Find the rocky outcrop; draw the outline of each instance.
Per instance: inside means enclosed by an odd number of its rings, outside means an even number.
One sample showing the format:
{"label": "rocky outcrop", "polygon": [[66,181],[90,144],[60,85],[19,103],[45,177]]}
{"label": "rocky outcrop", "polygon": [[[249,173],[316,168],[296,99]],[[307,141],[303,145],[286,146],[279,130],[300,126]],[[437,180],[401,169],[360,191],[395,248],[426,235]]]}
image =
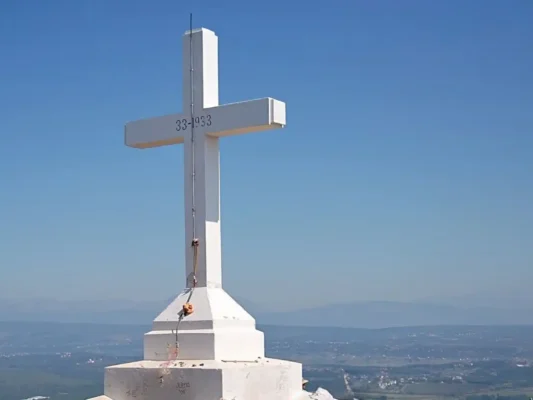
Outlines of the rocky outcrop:
{"label": "rocky outcrop", "polygon": [[318,388],[315,392],[310,392],[304,391],[294,400],[336,400],[328,391],[322,388]]}

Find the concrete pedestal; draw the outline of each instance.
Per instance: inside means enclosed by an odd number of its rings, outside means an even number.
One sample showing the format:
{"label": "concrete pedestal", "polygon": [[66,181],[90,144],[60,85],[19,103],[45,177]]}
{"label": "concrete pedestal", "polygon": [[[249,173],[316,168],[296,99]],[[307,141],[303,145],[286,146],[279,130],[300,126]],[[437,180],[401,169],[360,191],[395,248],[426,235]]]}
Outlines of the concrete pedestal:
{"label": "concrete pedestal", "polygon": [[192,360],[167,362],[151,361],[143,361],[109,367],[105,370],[105,396],[95,398],[90,400],[222,400],[269,400],[278,399],[288,400],[299,397],[302,392],[302,364],[274,359],[259,359],[253,362],[232,362]]}

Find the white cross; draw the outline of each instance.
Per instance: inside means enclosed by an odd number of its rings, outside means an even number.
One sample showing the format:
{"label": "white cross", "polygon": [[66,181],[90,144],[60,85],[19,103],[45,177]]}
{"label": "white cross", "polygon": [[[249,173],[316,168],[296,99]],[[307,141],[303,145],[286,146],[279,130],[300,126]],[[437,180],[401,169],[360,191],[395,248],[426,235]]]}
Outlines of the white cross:
{"label": "white cross", "polygon": [[[195,183],[194,187],[196,236],[199,240],[197,267],[197,286],[221,287],[220,181],[219,164],[219,138],[222,137],[284,127],[286,123],[285,103],[271,98],[266,98],[219,106],[218,83],[218,39],[214,32],[203,28],[186,32],[183,38],[183,108],[187,112],[130,122],[125,125],[125,145],[142,149],[184,143],[185,147],[185,214],[186,282],[190,288],[193,269],[193,220],[192,213],[193,205],[192,156],[193,150],[191,131],[194,123],[194,143]],[[193,97],[191,100],[190,62],[191,34],[192,38],[193,70]],[[192,99],[194,103],[194,122],[189,109]]]}

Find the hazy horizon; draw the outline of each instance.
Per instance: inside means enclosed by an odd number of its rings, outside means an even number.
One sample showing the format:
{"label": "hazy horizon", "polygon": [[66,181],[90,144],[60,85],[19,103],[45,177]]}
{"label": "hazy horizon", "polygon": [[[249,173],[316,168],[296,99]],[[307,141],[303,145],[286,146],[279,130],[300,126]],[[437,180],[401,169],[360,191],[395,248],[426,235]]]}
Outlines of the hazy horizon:
{"label": "hazy horizon", "polygon": [[[529,309],[533,310],[533,295],[526,293],[474,293],[466,295],[448,296],[433,296],[409,300],[396,300],[376,299],[354,300],[343,302],[323,302],[315,304],[301,304],[293,306],[288,305],[281,310],[277,306],[241,296],[233,292],[229,294],[246,308],[251,307],[256,310],[274,311],[310,309],[325,305],[345,304],[386,303],[433,305],[467,308]],[[22,304],[26,302],[30,304],[34,301],[39,301],[39,306],[56,303],[65,305],[78,304],[84,304],[91,305],[100,304],[108,306],[114,304],[118,310],[122,305],[131,307],[137,304],[143,306],[154,304],[162,305],[171,302],[178,293],[170,293],[166,296],[149,299],[127,298],[106,298],[102,299],[88,298],[63,298],[53,295],[30,298],[26,297],[10,297],[0,296],[0,302],[12,302]]]}
{"label": "hazy horizon", "polygon": [[[471,298],[441,303],[435,302],[398,302],[386,301],[325,304],[318,306],[299,307],[289,304],[283,308],[257,303],[237,297],[236,299],[255,319],[259,325],[332,327],[359,328],[381,328],[419,326],[500,326],[533,325],[533,308],[530,302],[500,303],[491,305],[484,305]],[[136,301],[97,300],[77,301],[61,301],[56,299],[14,300],[0,299],[0,321],[21,321],[69,323],[115,324],[148,324],[170,303],[171,299],[144,302]],[[318,315],[326,315],[326,318],[317,318]]]}

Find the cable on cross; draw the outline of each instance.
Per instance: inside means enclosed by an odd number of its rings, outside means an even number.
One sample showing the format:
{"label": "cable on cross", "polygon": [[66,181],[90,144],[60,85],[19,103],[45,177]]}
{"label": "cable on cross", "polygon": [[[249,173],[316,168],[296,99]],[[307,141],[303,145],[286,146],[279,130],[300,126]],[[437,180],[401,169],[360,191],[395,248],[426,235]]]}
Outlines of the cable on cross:
{"label": "cable on cross", "polygon": [[194,72],[193,55],[192,22],[192,12],[190,15],[190,28],[189,32],[190,38],[190,93],[191,91],[190,98],[191,100],[190,105],[191,121],[193,122],[191,126],[192,164],[192,174],[191,178],[192,188],[192,207],[191,211],[192,215],[192,233],[193,239],[191,245],[193,248],[193,271],[187,278],[187,285],[191,283],[189,294],[187,301],[183,304],[182,308],[178,314],[178,320],[175,332],[175,348],[172,355],[177,359],[179,354],[179,326],[184,317],[191,315],[194,311],[194,305],[190,302],[193,293],[198,283],[197,276],[198,256],[199,240],[196,236],[196,218],[195,185],[196,181],[195,164],[195,146],[194,123]]}

